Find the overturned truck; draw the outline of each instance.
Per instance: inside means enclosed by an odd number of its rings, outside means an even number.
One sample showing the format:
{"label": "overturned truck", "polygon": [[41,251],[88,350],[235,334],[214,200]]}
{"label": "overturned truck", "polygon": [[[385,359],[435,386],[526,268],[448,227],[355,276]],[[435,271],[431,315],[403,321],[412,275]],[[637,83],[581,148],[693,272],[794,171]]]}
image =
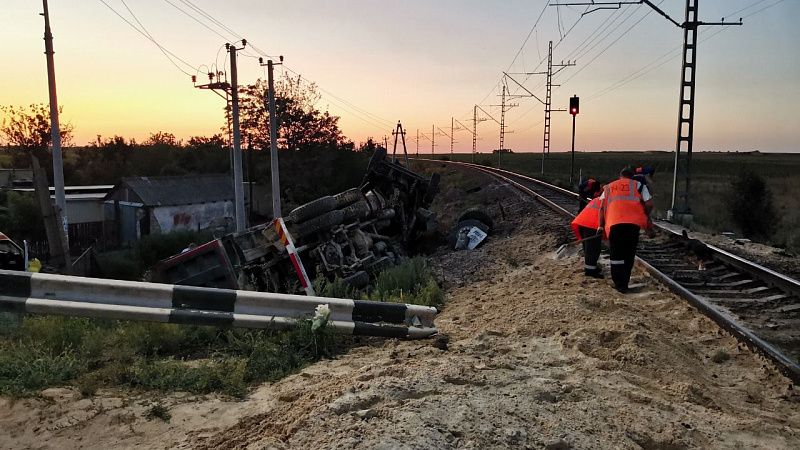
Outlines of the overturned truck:
{"label": "overturned truck", "polygon": [[[365,176],[360,186],[332,196],[326,196],[295,208],[286,216],[285,221],[297,251],[311,280],[322,277],[328,280],[339,278],[355,288],[366,287],[377,273],[406,259],[410,247],[420,239],[432,238],[437,229],[434,215],[428,209],[438,190],[439,176],[423,177],[393,159],[388,158],[385,149],[378,149],[370,160]],[[301,289],[296,270],[273,224],[267,223],[212,241],[160,262],[154,269],[153,281],[175,284],[288,293],[300,293]]]}

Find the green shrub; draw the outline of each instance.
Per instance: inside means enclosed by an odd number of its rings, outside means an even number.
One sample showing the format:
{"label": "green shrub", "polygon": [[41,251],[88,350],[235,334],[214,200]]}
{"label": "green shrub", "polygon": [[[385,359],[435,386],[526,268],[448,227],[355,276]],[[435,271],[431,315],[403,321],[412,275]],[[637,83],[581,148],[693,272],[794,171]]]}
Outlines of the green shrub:
{"label": "green shrub", "polygon": [[772,237],[777,227],[777,213],[774,206],[772,193],[762,177],[753,172],[747,171],[741,173],[732,181],[727,202],[732,220],[745,236],[749,238],[764,241]]}
{"label": "green shrub", "polygon": [[389,268],[378,274],[373,291],[369,297],[376,300],[418,304],[428,306],[440,306],[444,300],[444,296],[436,281],[426,260],[421,257],[415,257],[399,265]]}
{"label": "green shrub", "polygon": [[155,265],[159,261],[178,253],[192,243],[201,244],[209,241],[213,239],[213,235],[209,232],[203,231],[200,232],[196,231],[182,230],[164,234],[155,234],[146,236],[137,242],[134,248],[134,254],[137,262],[143,270]]}
{"label": "green shrub", "polygon": [[104,278],[133,281],[140,280],[142,272],[140,266],[134,258],[133,253],[129,250],[117,251],[97,254],[97,258],[99,270],[98,276]]}
{"label": "green shrub", "polygon": [[171,415],[168,409],[163,404],[159,403],[155,403],[149,408],[145,414],[145,416],[148,420],[159,419],[163,421],[168,423],[171,419]]}

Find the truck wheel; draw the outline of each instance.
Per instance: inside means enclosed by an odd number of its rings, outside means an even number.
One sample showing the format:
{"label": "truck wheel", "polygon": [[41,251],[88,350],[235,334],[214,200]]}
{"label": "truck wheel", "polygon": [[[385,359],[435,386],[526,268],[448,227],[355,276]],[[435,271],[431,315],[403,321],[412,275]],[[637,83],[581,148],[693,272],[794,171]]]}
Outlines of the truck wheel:
{"label": "truck wheel", "polygon": [[353,188],[335,195],[334,196],[337,202],[336,209],[341,209],[346,207],[352,204],[364,199],[364,195],[359,188]]}
{"label": "truck wheel", "polygon": [[476,220],[488,226],[488,230],[482,230],[490,233],[494,228],[494,222],[490,216],[482,209],[477,207],[473,207],[468,209],[461,214],[457,221],[457,224],[466,220]]}
{"label": "truck wheel", "polygon": [[323,215],[324,214],[335,209],[337,204],[336,199],[332,196],[325,196],[302,205],[291,211],[287,217],[287,220],[292,223],[298,224]]}
{"label": "truck wheel", "polygon": [[460,230],[465,229],[470,229],[473,227],[477,227],[482,231],[488,234],[490,230],[489,226],[481,221],[473,219],[468,219],[459,222],[453,229],[448,237],[448,242],[450,249],[454,249],[457,242]]}
{"label": "truck wheel", "polygon": [[340,210],[333,210],[299,224],[295,224],[293,228],[292,235],[298,239],[302,238],[321,231],[325,230],[342,223],[344,219],[344,212]]}
{"label": "truck wheel", "polygon": [[370,214],[371,210],[366,200],[361,200],[342,209],[344,213],[344,222],[349,222],[365,218]]}

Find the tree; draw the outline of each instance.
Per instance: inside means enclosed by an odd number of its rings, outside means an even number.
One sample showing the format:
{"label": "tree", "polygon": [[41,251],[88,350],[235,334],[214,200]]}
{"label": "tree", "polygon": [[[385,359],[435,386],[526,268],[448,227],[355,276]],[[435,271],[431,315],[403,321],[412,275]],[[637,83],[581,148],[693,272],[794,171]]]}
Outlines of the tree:
{"label": "tree", "polygon": [[[322,112],[316,106],[321,97],[315,84],[303,81],[300,77],[294,78],[287,75],[275,84],[276,98],[276,111],[278,126],[279,148],[291,150],[332,149],[343,148],[353,150],[353,145],[342,133],[338,126],[339,117],[332,115],[326,111]],[[240,123],[242,134],[250,136],[255,147],[265,149],[269,147],[269,116],[265,103],[267,92],[267,82],[259,79],[256,83],[240,89]]]}
{"label": "tree", "polygon": [[174,134],[167,132],[162,132],[160,131],[155,133],[151,133],[149,137],[141,144],[145,146],[156,147],[178,147],[182,146],[182,141],[177,139]]}
{"label": "tree", "polygon": [[[30,167],[30,153],[38,157],[43,166],[47,167],[52,179],[52,158],[48,151],[52,139],[50,121],[50,109],[48,105],[42,104],[32,104],[26,107],[20,106],[0,106],[3,116],[0,126],[0,134],[10,147],[13,166],[18,167]],[[73,128],[71,124],[63,121],[60,125],[61,145],[65,147],[71,145]],[[59,107],[59,114],[62,114],[63,107]]]}
{"label": "tree", "polygon": [[731,189],[727,201],[731,218],[745,236],[752,239],[766,241],[772,236],[777,227],[778,216],[774,206],[772,193],[768,188],[763,178],[751,171],[743,171],[731,182]]}

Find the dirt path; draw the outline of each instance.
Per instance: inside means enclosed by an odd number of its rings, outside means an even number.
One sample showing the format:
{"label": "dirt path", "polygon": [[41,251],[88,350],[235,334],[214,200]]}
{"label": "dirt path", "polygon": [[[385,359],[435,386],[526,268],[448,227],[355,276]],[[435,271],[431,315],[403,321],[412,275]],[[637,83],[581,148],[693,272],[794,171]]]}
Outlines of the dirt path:
{"label": "dirt path", "polygon": [[552,252],[564,231],[561,224],[537,217],[537,205],[529,205],[530,215],[507,221],[486,245],[473,252],[441,254],[436,257],[450,300],[436,321],[444,336],[430,341],[369,340],[335,360],[320,362],[286,379],[257,388],[244,402],[230,402],[215,397],[193,398],[172,395],[162,399],[173,417],[169,423],[144,419],[147,397],[123,400],[113,393],[104,393],[92,399],[76,400],[72,390],[47,390],[43,398],[0,402],[0,448],[102,448],[136,446],[148,448],[476,448],[635,448],[660,449],[707,448],[800,448],[800,396],[790,386],[789,381],[695,310],[643,273],[636,273],[634,281],[644,285],[636,292],[622,297],[607,282],[584,279],[578,259],[555,260]]}

